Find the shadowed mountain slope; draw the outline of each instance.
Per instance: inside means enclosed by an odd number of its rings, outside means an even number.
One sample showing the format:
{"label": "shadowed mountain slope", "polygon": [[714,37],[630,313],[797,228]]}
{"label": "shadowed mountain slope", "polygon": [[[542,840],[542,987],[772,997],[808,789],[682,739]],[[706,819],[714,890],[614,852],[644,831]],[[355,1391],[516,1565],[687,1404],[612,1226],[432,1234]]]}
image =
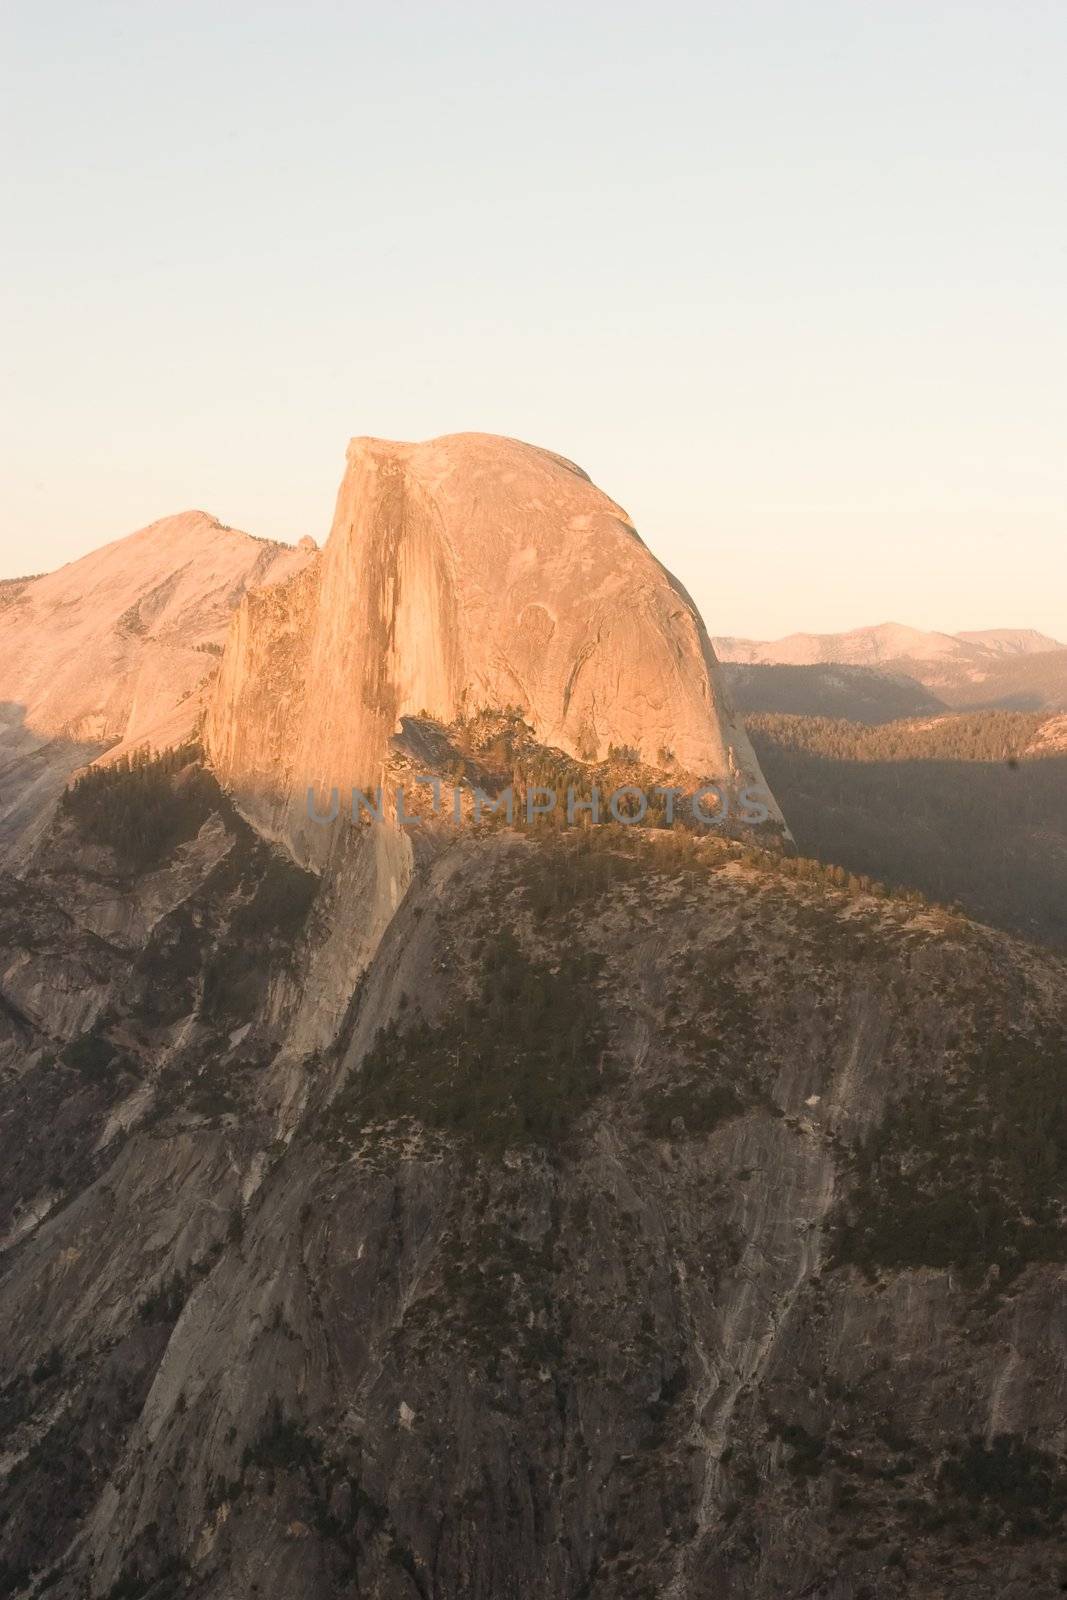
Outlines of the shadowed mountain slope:
{"label": "shadowed mountain slope", "polygon": [[824,717],[753,715],[748,722],[763,767],[787,809],[800,852],[900,886],[913,886],[941,902],[958,902],[973,916],[1065,950],[1067,939],[1067,720],[1036,713],[988,711],[948,713],[870,727]]}
{"label": "shadowed mountain slope", "polygon": [[799,666],[754,663],[728,662],[720,667],[727,687],[740,713],[746,717],[754,713],[768,713],[836,717],[871,725],[945,709],[943,703],[914,678],[904,674],[883,672],[867,667],[838,664],[818,664]]}
{"label": "shadowed mountain slope", "polygon": [[[718,841],[608,827],[566,835],[426,828],[407,890],[323,1047],[294,1057],[306,996],[320,991],[336,925],[356,882],[317,881],[265,847],[205,775],[183,767],[98,777],[64,809],[29,882],[0,882],[3,1073],[0,1079],[1,1591],[12,1595],[281,1600],[498,1600],[509,1595],[557,1600],[772,1600],[803,1593],[849,1600],[1028,1600],[1060,1583],[1067,1482],[1063,1452],[1066,970],[1052,956],[932,908],[828,885],[805,864]],[[128,784],[162,821],[148,855],[117,826]]]}
{"label": "shadowed mountain slope", "polygon": [[[795,712],[812,715],[853,715],[862,720],[886,720],[862,710],[863,699],[897,701],[896,716],[923,708],[900,704],[900,687],[917,683],[937,704],[954,709],[1067,710],[1067,648],[1031,629],[996,629],[950,635],[885,624],[834,635],[795,634],[771,643],[726,637],[713,640],[720,662],[739,664],[734,668],[749,710]],[[859,668],[886,677],[887,684],[880,696],[866,695],[862,683],[849,681]],[[774,674],[759,671],[774,666]]]}

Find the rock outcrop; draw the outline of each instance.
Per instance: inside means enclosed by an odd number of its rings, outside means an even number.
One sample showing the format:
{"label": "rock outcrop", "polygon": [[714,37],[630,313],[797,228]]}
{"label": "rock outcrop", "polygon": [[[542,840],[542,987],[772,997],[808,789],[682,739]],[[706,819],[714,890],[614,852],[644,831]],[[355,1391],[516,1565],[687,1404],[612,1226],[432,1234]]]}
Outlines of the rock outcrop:
{"label": "rock outcrop", "polygon": [[744,729],[728,705],[706,630],[685,589],[653,558],[624,513],[572,463],[548,451],[488,434],[461,434],[414,445],[359,437],[351,442],[331,533],[320,562],[282,589],[248,596],[233,623],[207,725],[207,749],[220,776],[264,829],[286,836],[297,852],[313,860],[321,842],[307,831],[304,813],[307,786],[371,789],[380,781],[391,738],[404,715],[426,712],[445,723],[485,707],[519,707],[543,742],[588,761],[603,758],[612,746],[632,748],[650,762],[671,758],[686,774],[743,785],[763,783]]}

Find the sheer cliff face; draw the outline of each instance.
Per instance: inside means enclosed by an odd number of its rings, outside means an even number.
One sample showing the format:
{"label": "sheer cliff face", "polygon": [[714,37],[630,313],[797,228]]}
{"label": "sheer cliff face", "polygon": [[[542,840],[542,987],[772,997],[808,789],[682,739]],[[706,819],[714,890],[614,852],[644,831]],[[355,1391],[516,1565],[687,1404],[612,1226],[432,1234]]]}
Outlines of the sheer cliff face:
{"label": "sheer cliff face", "polygon": [[688,595],[647,550],[623,512],[566,459],[515,440],[466,433],[419,444],[353,439],[330,537],[317,572],[268,597],[250,597],[232,628],[208,725],[208,743],[217,770],[262,819],[299,842],[306,786],[374,786],[380,779],[387,746],[402,714],[426,711],[444,721],[485,706],[520,706],[543,741],[584,759],[602,758],[612,744],[635,747],[651,763],[669,749],[682,769],[695,776],[762,782],[748,739],[726,704],[707,633]]}

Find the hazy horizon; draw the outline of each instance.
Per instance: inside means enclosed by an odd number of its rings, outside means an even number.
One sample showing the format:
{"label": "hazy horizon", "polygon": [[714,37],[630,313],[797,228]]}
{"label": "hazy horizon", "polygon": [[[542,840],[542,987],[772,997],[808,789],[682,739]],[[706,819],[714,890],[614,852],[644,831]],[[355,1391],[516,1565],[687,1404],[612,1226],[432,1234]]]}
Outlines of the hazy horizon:
{"label": "hazy horizon", "polygon": [[161,517],[196,505],[261,537],[325,539],[349,435],[414,439],[474,429],[509,434],[568,455],[629,512],[652,551],[689,588],[712,633],[761,638],[851,630],[876,617],[949,632],[1016,625],[1067,638],[1067,356],[1062,303],[1067,264],[1067,112],[1062,94],[1067,12],[1053,6],[777,4],[648,10],[631,4],[508,15],[481,3],[390,11],[317,2],[297,10],[192,4],[170,13],[120,4],[34,8],[9,7],[4,58],[7,375],[0,454],[0,571],[12,576],[49,569]]}
{"label": "hazy horizon", "polygon": [[[943,634],[965,634],[990,630],[1031,629],[1054,639],[1067,649],[1067,623],[1060,635],[1051,627],[1043,627],[1027,618],[1005,618],[993,603],[986,621],[960,621],[951,626],[937,617],[916,621],[923,602],[923,592],[917,592],[909,613],[896,616],[885,614],[843,622],[842,626],[824,627],[809,626],[802,614],[798,620],[772,630],[747,630],[736,627],[720,626],[720,619],[711,616],[699,593],[699,582],[665,560],[655,542],[638,525],[638,532],[654,554],[685,586],[693,597],[710,634],[716,637],[747,638],[761,642],[769,642],[795,634],[832,635],[894,625]],[[16,569],[7,558],[14,555],[14,550],[4,533],[0,533],[0,557],[4,561],[0,573],[0,582],[13,578],[34,578],[63,565],[70,565],[104,546],[120,541],[165,518],[198,510],[214,517],[223,525],[256,538],[274,539],[281,544],[294,544],[309,533],[321,549],[330,535],[330,521],[319,531],[305,530],[300,533],[269,533],[234,522],[211,507],[188,505],[163,512],[135,526],[78,547],[83,543],[70,534],[61,542],[73,544],[72,553],[50,566]],[[612,493],[601,483],[597,487]]]}

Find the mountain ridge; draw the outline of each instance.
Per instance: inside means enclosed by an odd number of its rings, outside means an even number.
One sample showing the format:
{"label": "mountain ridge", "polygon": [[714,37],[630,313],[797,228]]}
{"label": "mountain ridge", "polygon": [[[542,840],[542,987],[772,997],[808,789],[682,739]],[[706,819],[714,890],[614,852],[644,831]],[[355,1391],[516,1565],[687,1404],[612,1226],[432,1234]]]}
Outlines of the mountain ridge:
{"label": "mountain ridge", "polygon": [[823,635],[800,633],[767,642],[721,636],[713,641],[726,677],[745,711],[854,716],[858,720],[881,720],[939,706],[949,710],[985,709],[1067,711],[1067,648],[1033,629],[990,629],[958,634],[930,633],[891,623],[841,634]]}
{"label": "mountain ridge", "polygon": [[943,657],[978,659],[1006,655],[1046,653],[1067,648],[1063,643],[1032,629],[988,629],[951,633],[916,629],[908,625],[889,622],[828,634],[798,632],[768,641],[729,636],[714,636],[712,641],[720,662],[796,665],[835,664],[874,666],[909,660],[931,662]]}

